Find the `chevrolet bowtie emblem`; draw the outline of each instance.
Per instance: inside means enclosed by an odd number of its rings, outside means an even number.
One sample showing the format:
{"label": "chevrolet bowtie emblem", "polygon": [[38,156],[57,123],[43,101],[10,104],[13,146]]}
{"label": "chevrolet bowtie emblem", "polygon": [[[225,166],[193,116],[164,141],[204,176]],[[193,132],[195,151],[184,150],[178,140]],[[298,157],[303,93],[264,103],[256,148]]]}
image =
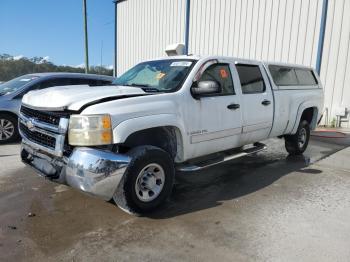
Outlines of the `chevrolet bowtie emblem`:
{"label": "chevrolet bowtie emblem", "polygon": [[27,121],[26,124],[27,128],[31,131],[33,131],[34,127],[33,120],[31,119]]}

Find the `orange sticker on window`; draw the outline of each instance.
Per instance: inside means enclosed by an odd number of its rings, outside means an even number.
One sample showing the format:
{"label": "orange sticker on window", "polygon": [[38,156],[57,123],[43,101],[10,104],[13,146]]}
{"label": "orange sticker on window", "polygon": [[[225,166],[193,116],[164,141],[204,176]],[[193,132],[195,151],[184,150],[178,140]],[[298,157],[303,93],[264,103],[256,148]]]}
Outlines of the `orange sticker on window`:
{"label": "orange sticker on window", "polygon": [[228,72],[224,69],[220,69],[220,74],[221,78],[227,78],[228,76]]}
{"label": "orange sticker on window", "polygon": [[166,74],[161,72],[160,73],[156,75],[156,79],[159,80],[165,76]]}

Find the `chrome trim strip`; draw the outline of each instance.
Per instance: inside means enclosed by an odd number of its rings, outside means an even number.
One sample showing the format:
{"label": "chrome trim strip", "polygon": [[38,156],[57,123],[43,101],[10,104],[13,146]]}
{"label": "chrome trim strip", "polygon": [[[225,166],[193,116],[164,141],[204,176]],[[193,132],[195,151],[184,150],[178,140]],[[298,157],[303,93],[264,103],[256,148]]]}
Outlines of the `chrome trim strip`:
{"label": "chrome trim strip", "polygon": [[25,117],[22,113],[19,117],[19,121],[26,126],[29,121],[33,124],[31,131],[35,131],[46,135],[55,138],[55,149],[32,141],[22,132],[19,127],[19,132],[21,136],[24,140],[26,144],[27,144],[34,148],[39,149],[48,153],[55,156],[62,157],[63,155],[65,138],[69,123],[69,119],[65,118],[61,118],[58,126],[48,124],[35,120],[37,119]]}
{"label": "chrome trim strip", "polygon": [[60,118],[60,120],[58,128],[58,133],[62,134],[66,134],[67,130],[68,132],[69,123],[69,119],[67,118]]}
{"label": "chrome trim strip", "polygon": [[68,162],[68,158],[66,157],[62,157],[58,158],[54,156],[49,154],[46,152],[38,150],[36,150],[32,147],[27,144],[23,141],[22,140],[21,147],[21,148],[28,152],[30,154],[46,160],[50,162],[51,162],[55,159],[59,159],[59,162],[64,163],[59,165],[59,166],[63,166],[63,164],[67,164]]}
{"label": "chrome trim strip", "polygon": [[[30,131],[34,131],[39,132],[46,135],[53,137],[56,137],[57,134],[54,133],[46,130],[42,128],[41,128],[32,122],[34,126],[30,129]],[[19,120],[22,124],[26,126],[27,125],[27,121],[21,118],[19,118]],[[28,121],[30,121],[29,119]]]}
{"label": "chrome trim strip", "polygon": [[[35,150],[40,150],[46,152],[50,154],[58,157],[62,157],[63,155],[63,150],[60,151],[55,149],[50,148],[43,145],[38,144],[34,142],[33,142],[22,133],[20,129],[19,128],[19,132],[22,138],[22,143],[23,143],[31,147]],[[56,143],[57,145],[57,142]]]}
{"label": "chrome trim strip", "polygon": [[27,122],[30,121],[34,124],[33,125],[42,129],[51,131],[57,133],[64,134],[66,133],[68,129],[68,125],[69,121],[67,118],[61,118],[58,126],[53,125],[45,123],[38,121],[34,118],[30,118],[26,116],[21,113],[19,116],[19,118],[25,126]]}

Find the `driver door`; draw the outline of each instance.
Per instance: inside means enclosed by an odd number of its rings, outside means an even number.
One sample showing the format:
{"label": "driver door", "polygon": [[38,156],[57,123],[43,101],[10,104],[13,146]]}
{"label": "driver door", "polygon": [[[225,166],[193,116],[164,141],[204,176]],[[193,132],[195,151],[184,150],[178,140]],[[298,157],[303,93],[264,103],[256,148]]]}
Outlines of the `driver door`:
{"label": "driver door", "polygon": [[221,87],[221,92],[194,98],[190,110],[189,114],[194,116],[187,125],[191,127],[189,131],[189,138],[192,149],[192,158],[240,146],[240,140],[242,129],[242,115],[240,101],[240,95],[236,92],[235,87],[238,80],[237,77],[233,78],[232,73],[233,64],[229,61],[219,61],[211,65],[203,72],[200,78],[197,82],[204,81],[215,81],[219,83]]}

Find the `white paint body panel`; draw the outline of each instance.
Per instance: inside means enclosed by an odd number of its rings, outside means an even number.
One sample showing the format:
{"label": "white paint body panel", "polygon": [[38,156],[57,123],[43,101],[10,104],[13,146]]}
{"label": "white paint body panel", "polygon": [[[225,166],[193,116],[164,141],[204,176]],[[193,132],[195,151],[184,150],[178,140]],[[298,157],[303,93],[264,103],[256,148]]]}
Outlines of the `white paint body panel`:
{"label": "white paint body panel", "polygon": [[[61,107],[71,110],[78,110],[86,103],[90,103],[99,99],[114,97],[117,99],[86,106],[80,114],[110,114],[112,118],[114,144],[122,144],[133,132],[155,127],[171,126],[175,128],[180,150],[175,161],[179,162],[252,143],[271,137],[295,133],[303,110],[310,107],[317,108],[318,114],[315,118],[314,123],[318,120],[322,111],[323,99],[323,91],[321,87],[292,87],[285,89],[276,87],[265,69],[269,63],[225,57],[210,56],[201,58],[190,56],[198,60],[180,89],[176,92],[144,95],[143,89],[131,87],[62,87],[28,93],[24,98],[24,103],[29,106],[54,110]],[[213,58],[230,65],[236,95],[204,97],[197,99],[192,97],[190,89],[192,85],[194,76],[205,62]],[[266,92],[258,94],[242,94],[239,78],[235,67],[236,63],[256,64],[260,67],[266,86]],[[236,110],[231,110],[226,107],[233,103],[240,104],[240,108]],[[260,103],[265,99],[271,100],[271,104],[265,107]],[[140,95],[135,97],[119,98],[123,95]],[[180,56],[166,59],[180,59]]]}
{"label": "white paint body panel", "polygon": [[78,110],[85,105],[92,102],[108,97],[112,97],[136,95],[141,95],[146,93],[143,90],[139,88],[119,86],[106,86],[92,87],[88,85],[74,85],[70,86],[65,86],[53,87],[45,89],[33,91],[28,92],[23,98],[22,101],[23,104],[28,105],[39,108],[59,108],[68,109],[73,111]]}

